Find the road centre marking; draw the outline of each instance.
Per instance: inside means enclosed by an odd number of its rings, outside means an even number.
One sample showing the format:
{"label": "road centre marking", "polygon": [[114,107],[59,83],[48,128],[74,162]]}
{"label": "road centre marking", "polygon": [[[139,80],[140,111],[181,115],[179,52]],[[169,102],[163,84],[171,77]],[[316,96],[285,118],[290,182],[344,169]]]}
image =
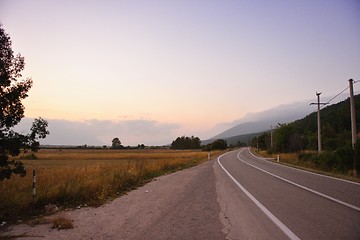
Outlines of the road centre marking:
{"label": "road centre marking", "polygon": [[349,204],[340,200],[324,194],[316,191],[307,187],[301,185],[279,176],[262,169],[242,160],[239,155],[242,151],[239,151],[237,155],[238,160],[248,165],[261,171],[279,179],[293,185],[310,192],[325,198],[340,204],[346,206],[355,210],[360,211],[360,208],[356,206]]}
{"label": "road centre marking", "polygon": [[263,205],[252,195],[229,173],[220,162],[220,158],[225,155],[229,153],[230,152],[226,153],[225,153],[218,157],[217,161],[220,166],[224,171],[230,178],[246,195],[263,211],[266,216],[270,218],[270,219],[275,225],[279,227],[282,232],[291,239],[294,240],[301,239],[298,237],[288,228],[277,218]]}

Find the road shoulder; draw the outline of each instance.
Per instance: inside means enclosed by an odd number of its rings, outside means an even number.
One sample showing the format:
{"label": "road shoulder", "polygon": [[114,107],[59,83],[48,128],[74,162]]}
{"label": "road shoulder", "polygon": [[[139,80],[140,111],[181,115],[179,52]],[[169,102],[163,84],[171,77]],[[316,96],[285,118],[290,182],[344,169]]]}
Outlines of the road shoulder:
{"label": "road shoulder", "polygon": [[2,235],[20,235],[24,234],[25,238],[17,238],[21,239],[115,239],[215,239],[225,239],[225,234],[221,231],[222,225],[219,219],[220,208],[218,204],[213,166],[214,160],[201,165],[175,173],[162,176],[138,189],[130,192],[126,195],[118,198],[109,203],[97,208],[84,208],[59,214],[68,214],[74,221],[74,229],[62,230],[51,229],[50,224],[31,226],[24,224],[11,226],[9,231]]}

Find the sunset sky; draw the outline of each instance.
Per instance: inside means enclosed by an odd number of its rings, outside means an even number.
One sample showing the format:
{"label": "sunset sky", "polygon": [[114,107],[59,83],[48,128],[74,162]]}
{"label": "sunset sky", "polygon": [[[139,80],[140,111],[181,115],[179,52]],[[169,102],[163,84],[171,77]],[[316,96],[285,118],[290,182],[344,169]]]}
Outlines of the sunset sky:
{"label": "sunset sky", "polygon": [[26,117],[31,118],[40,116],[48,120],[53,129],[63,121],[74,127],[74,136],[82,138],[77,142],[52,140],[52,144],[75,144],[86,143],[86,129],[76,134],[77,124],[98,127],[109,131],[95,134],[99,143],[110,143],[113,137],[118,136],[124,144],[166,144],[176,136],[198,134],[202,138],[212,137],[210,130],[220,123],[229,122],[240,119],[250,112],[259,112],[281,105],[315,98],[315,91],[322,91],[324,96],[332,97],[348,86],[349,77],[360,81],[360,0],[322,0],[206,1],[158,1],[102,1],[0,0],[0,22],[11,38],[14,52],[25,56],[26,67],[23,76],[33,78],[34,85],[25,101]]}

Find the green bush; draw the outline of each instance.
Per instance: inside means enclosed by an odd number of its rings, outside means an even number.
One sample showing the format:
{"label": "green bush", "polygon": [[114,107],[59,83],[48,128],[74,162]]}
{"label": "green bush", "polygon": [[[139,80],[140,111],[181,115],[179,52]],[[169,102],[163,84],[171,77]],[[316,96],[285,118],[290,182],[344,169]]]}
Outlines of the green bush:
{"label": "green bush", "polygon": [[355,160],[355,166],[357,170],[359,170],[360,164],[360,144],[357,144],[354,152],[351,145],[347,144],[340,148],[335,151],[324,151],[319,154],[317,153],[301,153],[298,155],[300,161],[304,164],[309,163],[319,170],[346,174],[353,169],[354,163]]}

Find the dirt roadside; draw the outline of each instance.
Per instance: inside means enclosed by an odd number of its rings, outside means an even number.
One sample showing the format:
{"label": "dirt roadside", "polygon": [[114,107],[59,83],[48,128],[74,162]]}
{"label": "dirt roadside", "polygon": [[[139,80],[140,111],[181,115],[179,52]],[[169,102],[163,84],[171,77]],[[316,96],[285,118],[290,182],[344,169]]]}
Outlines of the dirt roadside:
{"label": "dirt roadside", "polygon": [[24,239],[28,240],[37,239],[147,239],[226,239],[226,234],[222,231],[224,227],[219,218],[220,212],[215,183],[215,177],[213,165],[213,160],[202,165],[160,177],[153,181],[109,203],[97,208],[85,208],[59,213],[67,215],[73,219],[74,229],[60,230],[52,229],[50,224],[31,226],[24,224],[10,226],[6,232],[1,232],[0,236],[26,236],[16,239]]}

